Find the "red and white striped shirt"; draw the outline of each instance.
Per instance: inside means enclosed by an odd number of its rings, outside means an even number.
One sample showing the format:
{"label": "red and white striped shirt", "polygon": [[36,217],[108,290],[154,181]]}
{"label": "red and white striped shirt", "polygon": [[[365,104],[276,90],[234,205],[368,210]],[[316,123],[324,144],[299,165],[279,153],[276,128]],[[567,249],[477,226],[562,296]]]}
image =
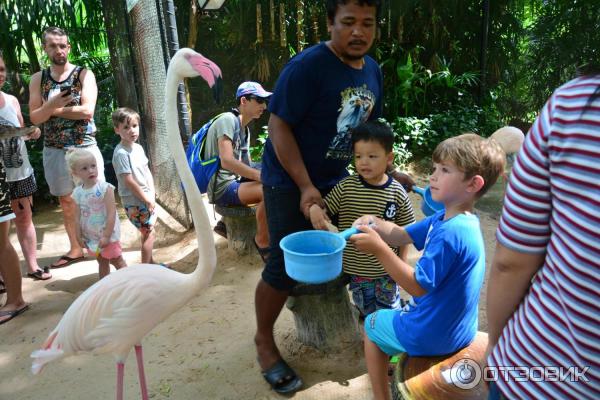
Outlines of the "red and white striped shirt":
{"label": "red and white striped shirt", "polygon": [[600,85],[600,76],[575,79],[558,88],[547,102],[531,129],[514,165],[497,234],[498,242],[512,250],[528,253],[546,253],[544,264],[533,279],[530,289],[502,332],[501,336],[488,361],[490,366],[505,367],[559,367],[566,374],[571,367],[585,373],[575,383],[573,378],[553,383],[551,378],[521,380],[502,373],[497,384],[506,397],[520,399],[600,399],[600,276],[600,98],[588,103],[590,97]]}

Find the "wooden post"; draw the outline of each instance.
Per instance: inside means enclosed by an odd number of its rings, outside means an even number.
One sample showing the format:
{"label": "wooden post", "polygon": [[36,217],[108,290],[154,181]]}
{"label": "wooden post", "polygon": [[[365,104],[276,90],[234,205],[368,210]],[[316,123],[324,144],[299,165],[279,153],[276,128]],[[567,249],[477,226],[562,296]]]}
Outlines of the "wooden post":
{"label": "wooden post", "polygon": [[349,296],[346,286],[349,281],[347,274],[342,276],[330,282],[318,285],[298,284],[292,291],[286,306],[293,312],[299,342],[314,347],[325,352],[337,351],[352,345],[359,345],[360,337],[356,318],[349,300]]}

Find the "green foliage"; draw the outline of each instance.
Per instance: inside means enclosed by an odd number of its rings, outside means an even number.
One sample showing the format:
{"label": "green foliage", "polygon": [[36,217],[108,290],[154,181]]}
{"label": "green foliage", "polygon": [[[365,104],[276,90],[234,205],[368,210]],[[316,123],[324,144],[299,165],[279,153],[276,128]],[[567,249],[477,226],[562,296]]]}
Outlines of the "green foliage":
{"label": "green foliage", "polygon": [[267,126],[262,126],[262,129],[256,140],[254,145],[250,147],[250,156],[253,161],[257,162],[261,160],[264,149],[265,143],[268,137],[268,133]]}
{"label": "green foliage", "polygon": [[535,18],[524,46],[524,53],[523,62],[516,65],[526,78],[525,89],[521,94],[529,109],[538,110],[556,87],[573,78],[579,72],[600,72],[600,18],[599,5],[597,1],[564,1],[553,0],[544,2],[537,10]]}
{"label": "green foliage", "polygon": [[398,116],[423,116],[448,109],[454,104],[461,102],[466,97],[471,98],[470,92],[476,88],[479,82],[477,72],[464,72],[457,75],[450,70],[451,63],[444,59],[436,59],[436,70],[428,69],[418,61],[418,54],[422,48],[417,48],[411,53],[407,53],[399,46],[392,43],[386,55],[384,51],[379,52],[380,57],[387,57],[381,64],[384,75],[385,83],[384,100],[385,108],[388,118],[393,119]]}
{"label": "green foliage", "polygon": [[492,134],[495,130],[504,125],[494,109],[483,109],[477,106],[464,106],[458,105],[447,111],[430,115],[424,118],[412,117],[399,117],[394,120],[392,125],[395,132],[397,145],[406,144],[398,149],[400,157],[428,158],[439,143],[447,138],[468,132],[473,132],[486,137]]}

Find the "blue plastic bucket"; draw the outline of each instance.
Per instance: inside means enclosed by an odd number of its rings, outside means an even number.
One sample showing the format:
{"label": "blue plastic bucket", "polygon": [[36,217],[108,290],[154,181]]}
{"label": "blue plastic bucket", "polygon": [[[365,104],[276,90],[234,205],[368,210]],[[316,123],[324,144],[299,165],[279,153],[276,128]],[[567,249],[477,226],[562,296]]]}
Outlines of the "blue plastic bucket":
{"label": "blue plastic bucket", "polygon": [[443,203],[438,202],[432,199],[430,188],[429,186],[422,188],[413,185],[413,191],[419,194],[422,198],[421,210],[426,216],[430,216],[434,214],[439,211],[444,209]]}
{"label": "blue plastic bucket", "polygon": [[354,234],[360,232],[355,228],[351,228],[343,232],[337,234],[325,231],[315,230],[297,232],[286,236],[280,242],[280,246],[283,251],[286,271],[291,278],[299,282],[313,284],[320,284],[334,279],[342,272],[342,257],[347,238]]}

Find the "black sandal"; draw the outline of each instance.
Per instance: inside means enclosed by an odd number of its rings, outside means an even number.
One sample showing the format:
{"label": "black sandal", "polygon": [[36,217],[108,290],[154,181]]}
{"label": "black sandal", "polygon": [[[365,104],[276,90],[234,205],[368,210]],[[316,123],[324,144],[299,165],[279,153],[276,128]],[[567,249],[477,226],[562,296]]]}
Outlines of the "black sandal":
{"label": "black sandal", "polygon": [[282,394],[287,394],[294,393],[302,387],[303,383],[300,377],[298,377],[294,370],[282,359],[279,359],[272,367],[267,370],[262,372],[263,377],[270,385],[275,392]]}
{"label": "black sandal", "polygon": [[44,269],[38,268],[35,272],[31,273],[27,273],[27,276],[35,280],[47,280],[52,278],[52,275],[48,276],[49,277],[44,278],[44,274],[48,274],[50,273],[48,265],[42,268]]}

